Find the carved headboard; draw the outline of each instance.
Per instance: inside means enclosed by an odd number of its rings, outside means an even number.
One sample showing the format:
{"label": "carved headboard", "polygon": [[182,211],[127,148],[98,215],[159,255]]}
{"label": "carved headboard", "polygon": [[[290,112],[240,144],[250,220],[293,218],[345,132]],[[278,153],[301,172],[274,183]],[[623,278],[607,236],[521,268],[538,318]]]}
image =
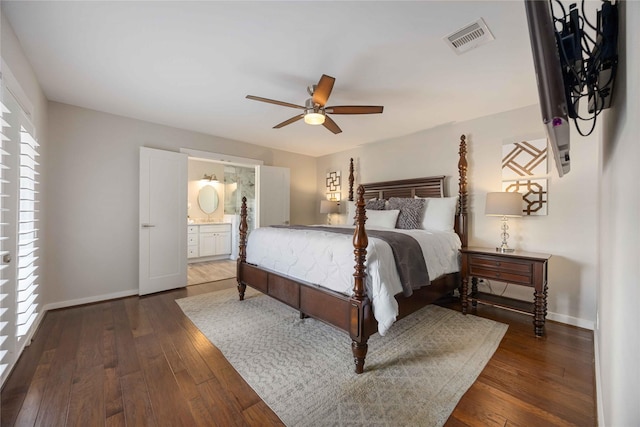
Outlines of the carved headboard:
{"label": "carved headboard", "polygon": [[[411,198],[415,196],[422,197],[447,197],[444,181],[446,176],[428,177],[362,184],[365,190],[363,199],[368,200],[373,198],[386,199],[392,197]],[[455,230],[462,242],[462,246],[466,247],[468,242],[467,201],[467,172],[466,149],[466,138],[463,134],[460,139],[458,168],[459,174],[459,182],[458,203],[455,221]],[[349,192],[349,200],[353,202],[353,188],[354,178],[353,157],[350,161]]]}
{"label": "carved headboard", "polygon": [[365,191],[364,195],[365,201],[372,198],[385,199],[389,199],[390,197],[413,198],[414,196],[423,197],[445,197],[444,186],[444,176],[429,177],[381,182],[375,183],[363,184]]}

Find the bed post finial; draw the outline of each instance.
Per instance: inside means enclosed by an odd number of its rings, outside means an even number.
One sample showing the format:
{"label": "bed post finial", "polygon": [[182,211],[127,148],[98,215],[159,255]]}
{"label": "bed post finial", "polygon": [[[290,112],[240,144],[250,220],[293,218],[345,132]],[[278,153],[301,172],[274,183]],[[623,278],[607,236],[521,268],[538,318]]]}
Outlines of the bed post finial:
{"label": "bed post finial", "polygon": [[349,176],[348,181],[349,179],[349,190],[348,199],[349,201],[353,201],[353,195],[354,175],[354,165],[353,158],[350,158]]}
{"label": "bed post finial", "polygon": [[458,167],[459,171],[459,191],[457,231],[460,236],[463,248],[468,245],[467,214],[468,202],[467,179],[467,165],[468,167],[466,156],[467,152],[466,137],[463,133],[460,138],[459,157]]}
{"label": "bed post finial", "polygon": [[368,350],[368,339],[371,332],[367,330],[365,319],[372,314],[370,312],[371,309],[369,299],[366,293],[365,279],[366,279],[365,263],[368,243],[368,239],[365,228],[366,217],[364,196],[365,190],[361,184],[357,189],[358,197],[356,204],[356,215],[355,219],[356,223],[353,239],[354,253],[356,262],[355,267],[353,295],[351,299],[350,317],[351,321],[350,328],[350,335],[352,339],[352,351],[354,358],[356,374],[362,373],[364,369],[365,358]]}
{"label": "bed post finial", "polygon": [[239,299],[243,301],[246,288],[246,284],[242,283],[242,263],[246,262],[246,255],[247,233],[248,228],[247,221],[247,198],[243,196],[242,201],[240,214],[239,237],[239,256],[237,262],[237,287],[239,294]]}

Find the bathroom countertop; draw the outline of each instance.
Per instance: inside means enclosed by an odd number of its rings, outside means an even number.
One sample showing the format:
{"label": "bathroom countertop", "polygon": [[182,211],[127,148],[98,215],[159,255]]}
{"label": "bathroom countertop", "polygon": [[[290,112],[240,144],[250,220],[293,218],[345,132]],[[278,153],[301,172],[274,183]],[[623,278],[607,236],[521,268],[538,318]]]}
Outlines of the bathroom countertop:
{"label": "bathroom countertop", "polygon": [[233,223],[226,221],[211,221],[207,222],[188,222],[188,225],[222,225],[227,224],[231,225]]}

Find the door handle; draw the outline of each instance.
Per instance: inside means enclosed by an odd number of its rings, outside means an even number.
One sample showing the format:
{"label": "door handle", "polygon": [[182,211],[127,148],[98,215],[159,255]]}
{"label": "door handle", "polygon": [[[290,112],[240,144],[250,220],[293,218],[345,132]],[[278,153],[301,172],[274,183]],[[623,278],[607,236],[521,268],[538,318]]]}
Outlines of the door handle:
{"label": "door handle", "polygon": [[142,224],[142,228],[148,228],[155,227],[155,225],[151,224]]}

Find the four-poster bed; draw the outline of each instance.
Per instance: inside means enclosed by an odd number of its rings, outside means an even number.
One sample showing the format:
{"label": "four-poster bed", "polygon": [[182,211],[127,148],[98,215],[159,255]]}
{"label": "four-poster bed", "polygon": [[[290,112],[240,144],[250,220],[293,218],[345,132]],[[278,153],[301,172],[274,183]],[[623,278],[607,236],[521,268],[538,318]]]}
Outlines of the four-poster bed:
{"label": "four-poster bed", "polygon": [[[353,251],[355,258],[352,295],[348,295],[247,262],[247,216],[246,199],[243,198],[240,223],[239,256],[237,266],[237,275],[239,298],[243,300],[247,285],[275,298],[300,311],[301,317],[309,316],[330,324],[348,333],[352,340],[352,348],[356,373],[363,372],[369,337],[377,331],[378,324],[374,314],[374,309],[365,284],[367,273],[365,264],[369,237],[365,228],[366,215],[365,204],[370,199],[409,198],[442,198],[447,196],[443,176],[381,182],[360,185],[357,190],[355,229],[353,233]],[[397,319],[404,317],[433,302],[462,286],[459,271],[432,278],[429,285],[413,290],[412,296],[406,297],[401,293],[395,296],[398,308]],[[460,139],[458,168],[459,174],[458,196],[453,228],[459,237],[462,248],[467,246],[467,180],[466,139],[463,134]],[[349,182],[349,200],[353,201],[353,184],[354,180],[353,159],[351,159]]]}

